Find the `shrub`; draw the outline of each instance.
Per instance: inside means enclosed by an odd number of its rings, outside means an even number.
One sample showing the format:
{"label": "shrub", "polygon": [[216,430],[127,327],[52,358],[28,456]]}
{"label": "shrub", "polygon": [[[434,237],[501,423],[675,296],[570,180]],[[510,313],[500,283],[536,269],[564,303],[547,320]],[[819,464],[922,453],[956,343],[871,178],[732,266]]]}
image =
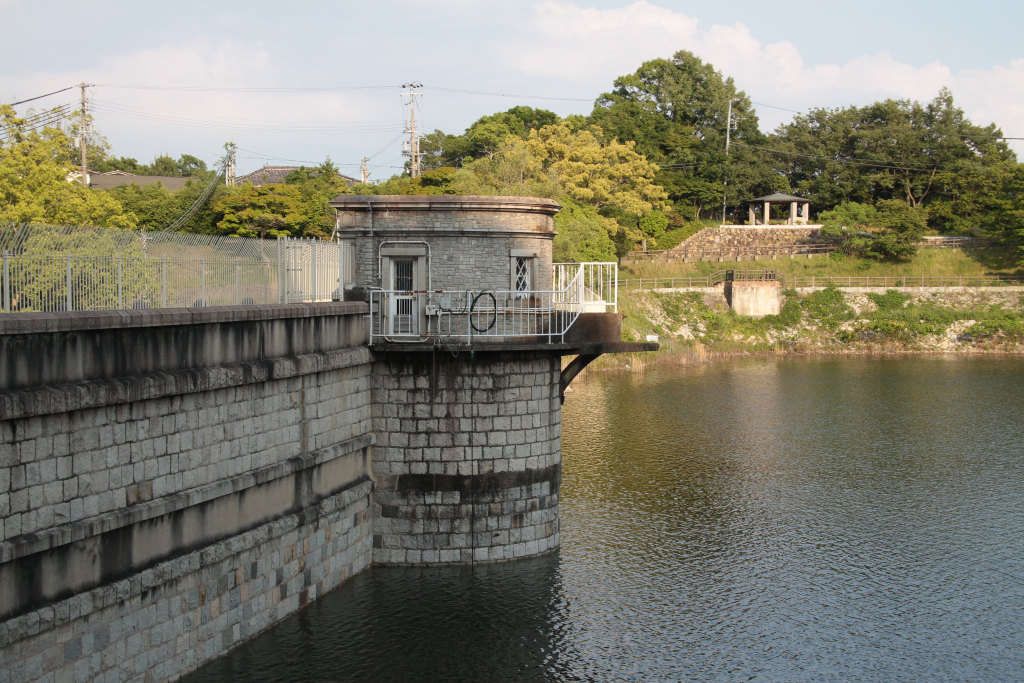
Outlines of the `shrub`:
{"label": "shrub", "polygon": [[852,319],[854,314],[853,310],[846,302],[842,291],[836,288],[831,282],[825,289],[817,291],[809,295],[803,302],[803,307],[809,317],[816,320],[826,328],[836,327],[841,322]]}
{"label": "shrub", "polygon": [[883,294],[869,293],[867,296],[876,306],[881,311],[889,311],[898,309],[902,309],[910,297],[893,289],[889,289]]}

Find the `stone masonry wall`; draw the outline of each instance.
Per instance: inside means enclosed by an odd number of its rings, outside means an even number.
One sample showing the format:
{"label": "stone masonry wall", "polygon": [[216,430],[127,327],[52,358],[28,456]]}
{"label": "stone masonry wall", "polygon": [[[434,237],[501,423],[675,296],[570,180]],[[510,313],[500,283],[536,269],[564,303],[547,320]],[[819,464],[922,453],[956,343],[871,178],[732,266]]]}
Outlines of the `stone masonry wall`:
{"label": "stone masonry wall", "polygon": [[376,482],[373,561],[377,564],[441,564],[499,560],[533,556],[559,546],[558,495],[561,478],[559,377],[559,356],[539,353],[478,353],[474,354],[384,353],[375,364],[373,420],[379,439],[372,462]]}
{"label": "stone masonry wall", "polygon": [[[552,242],[550,238],[531,235],[490,236],[471,234],[460,235],[430,235],[431,290],[509,290],[513,286],[510,254],[513,249],[537,254],[534,290],[548,291],[552,286]],[[361,239],[355,244],[356,282],[363,285],[377,286],[377,243],[399,240],[422,240],[424,235],[390,233],[386,236],[378,234],[378,240]]]}
{"label": "stone masonry wall", "polygon": [[[378,267],[378,246],[400,242],[429,244],[431,279],[430,288],[434,290],[506,290],[512,288],[511,250],[521,251],[536,258],[533,290],[548,290],[551,286],[552,241],[554,237],[553,218],[560,207],[552,200],[523,197],[494,197],[443,195],[427,196],[366,196],[340,195],[330,203],[338,212],[337,222],[341,237],[355,245],[355,283],[364,286],[380,286]],[[426,282],[416,286],[426,290]]]}
{"label": "stone masonry wall", "polygon": [[782,255],[803,253],[801,247],[808,244],[819,242],[820,226],[796,227],[728,227],[706,228],[693,235],[680,244],[660,255],[662,260],[681,259],[690,261],[709,260],[737,260],[750,259],[760,256]]}
{"label": "stone masonry wall", "polygon": [[128,578],[76,595],[0,624],[0,683],[20,681],[130,681],[141,682],[173,680],[220,655],[296,611],[370,565],[369,481],[328,499],[300,514],[290,515],[208,547],[162,563]]}
{"label": "stone masonry wall", "polygon": [[[371,563],[370,456],[374,440],[371,417],[371,355],[365,344],[367,306],[350,302],[309,306],[247,307],[201,312],[146,311],[86,316],[79,314],[14,314],[0,318],[0,346],[5,354],[0,383],[0,680],[165,680],[192,669],[294,611]],[[111,374],[111,368],[131,369],[150,356],[160,370],[141,374]]]}

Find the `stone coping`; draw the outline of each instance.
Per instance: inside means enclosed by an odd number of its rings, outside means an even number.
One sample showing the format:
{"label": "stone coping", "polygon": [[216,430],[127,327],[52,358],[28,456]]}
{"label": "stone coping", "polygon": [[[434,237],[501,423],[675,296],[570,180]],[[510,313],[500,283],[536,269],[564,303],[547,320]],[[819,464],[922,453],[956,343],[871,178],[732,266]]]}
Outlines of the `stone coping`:
{"label": "stone coping", "polygon": [[210,324],[300,318],[323,317],[329,315],[364,315],[368,313],[368,305],[364,302],[343,301],[339,302],[198,307],[194,308],[177,308],[36,313],[5,313],[0,316],[0,335],[19,334],[32,334],[89,330]]}
{"label": "stone coping", "polygon": [[352,211],[479,211],[522,213],[538,213],[554,216],[562,207],[553,200],[544,198],[512,196],[454,195],[345,195],[337,196],[328,203],[337,210]]}
{"label": "stone coping", "polygon": [[133,376],[85,380],[64,384],[0,391],[0,420],[12,420],[154,399],[170,396],[201,392],[346,368],[371,362],[371,352],[365,347],[356,347],[290,357],[251,361],[218,366],[174,370]]}
{"label": "stone coping", "polygon": [[376,352],[403,352],[422,353],[440,351],[447,353],[462,352],[470,353],[527,352],[546,351],[561,355],[621,353],[656,351],[661,347],[657,342],[591,342],[569,343],[549,343],[532,341],[514,342],[483,342],[476,344],[442,344],[436,347],[432,339],[419,343],[375,343],[370,348]]}

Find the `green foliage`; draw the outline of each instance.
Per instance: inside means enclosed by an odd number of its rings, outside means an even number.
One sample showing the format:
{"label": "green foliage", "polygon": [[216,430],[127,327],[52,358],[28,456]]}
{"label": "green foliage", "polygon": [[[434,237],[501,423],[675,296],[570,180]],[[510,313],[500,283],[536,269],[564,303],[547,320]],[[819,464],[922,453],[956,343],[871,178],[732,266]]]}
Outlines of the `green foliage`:
{"label": "green foliage", "polygon": [[876,306],[878,310],[885,311],[890,311],[902,309],[910,297],[894,289],[888,289],[884,294],[868,293],[867,296]]}
{"label": "green foliage", "polygon": [[63,153],[68,139],[61,131],[52,128],[39,132],[21,133],[21,122],[9,106],[0,106],[0,128],[5,134],[4,142],[0,142],[0,221],[79,225],[93,225],[126,228],[135,228],[134,216],[124,215],[121,205],[114,198],[103,192],[85,187],[78,182],[67,181],[72,169]]}
{"label": "green foliage", "polygon": [[783,298],[783,302],[780,312],[778,316],[765,316],[773,319],[768,321],[778,327],[792,327],[798,324],[802,317],[802,310],[800,297],[794,289],[787,289],[782,292]]}
{"label": "green foliage", "polygon": [[1018,314],[1005,311],[1000,311],[988,318],[976,322],[965,329],[963,333],[965,337],[976,340],[988,340],[1001,337],[1013,340],[1019,340],[1024,339],[1024,319]]}
{"label": "green foliage", "polygon": [[[217,203],[214,209],[221,217],[217,224],[218,231],[223,234],[247,237],[256,237],[307,236],[307,231],[314,232],[316,227],[307,204],[302,201],[300,189],[294,185],[268,185],[258,187],[248,184],[232,190]],[[324,236],[320,230],[315,236]]]}
{"label": "green foliage", "polygon": [[821,214],[823,237],[839,242],[845,254],[880,260],[906,260],[916,253],[918,243],[921,239],[927,226],[927,211],[921,207],[912,207],[903,201],[886,199],[873,206],[851,202],[844,202],[834,209]]}
{"label": "green foliage", "polygon": [[[744,93],[737,91],[733,82],[688,51],[678,51],[670,60],[656,59],[643,63],[636,72],[616,79],[614,89],[598,98],[590,120],[615,139],[635,142],[637,151],[661,167],[655,180],[677,205],[692,207],[698,216],[709,216],[722,202],[723,182],[727,181],[733,198],[753,197],[786,183],[776,172],[776,163],[744,144],[760,145],[764,142],[751,103]],[[731,100],[732,104],[732,149],[729,157],[725,155],[726,120]]]}
{"label": "green foliage", "polygon": [[665,213],[659,210],[654,210],[640,218],[638,226],[642,234],[656,240],[662,237],[665,233],[669,222]]}
{"label": "green foliage", "polygon": [[853,310],[846,302],[842,291],[830,283],[826,288],[812,293],[803,302],[803,307],[808,317],[816,321],[824,327],[833,328],[845,321],[853,318],[854,314]]}
{"label": "green foliage", "polygon": [[[914,208],[940,199],[945,186],[956,185],[955,174],[1012,161],[1013,155],[995,126],[980,127],[972,124],[954,103],[951,92],[944,88],[930,103],[924,105],[906,100],[887,100],[864,106],[833,110],[815,109],[778,129],[774,143],[788,152],[786,173],[792,185],[821,209],[829,209],[845,201],[874,204],[883,199],[898,200]],[[967,206],[958,206],[953,211],[970,210]]]}
{"label": "green foliage", "polygon": [[612,261],[616,260],[616,250],[611,236],[618,227],[614,220],[601,216],[595,208],[582,205],[566,200],[562,209],[554,218],[554,228],[556,232],[553,245],[553,257],[556,262]]}

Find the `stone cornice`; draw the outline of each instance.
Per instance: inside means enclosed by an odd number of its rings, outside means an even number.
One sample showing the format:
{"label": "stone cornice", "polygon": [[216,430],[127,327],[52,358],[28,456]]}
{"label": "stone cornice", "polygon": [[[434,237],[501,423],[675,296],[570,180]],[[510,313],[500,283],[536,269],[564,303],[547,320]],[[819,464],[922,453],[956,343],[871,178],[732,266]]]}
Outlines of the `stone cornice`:
{"label": "stone cornice", "polygon": [[543,198],[510,196],[453,195],[339,195],[328,203],[335,209],[354,212],[385,211],[465,211],[526,213],[536,213],[553,216],[562,208],[555,200]]}

